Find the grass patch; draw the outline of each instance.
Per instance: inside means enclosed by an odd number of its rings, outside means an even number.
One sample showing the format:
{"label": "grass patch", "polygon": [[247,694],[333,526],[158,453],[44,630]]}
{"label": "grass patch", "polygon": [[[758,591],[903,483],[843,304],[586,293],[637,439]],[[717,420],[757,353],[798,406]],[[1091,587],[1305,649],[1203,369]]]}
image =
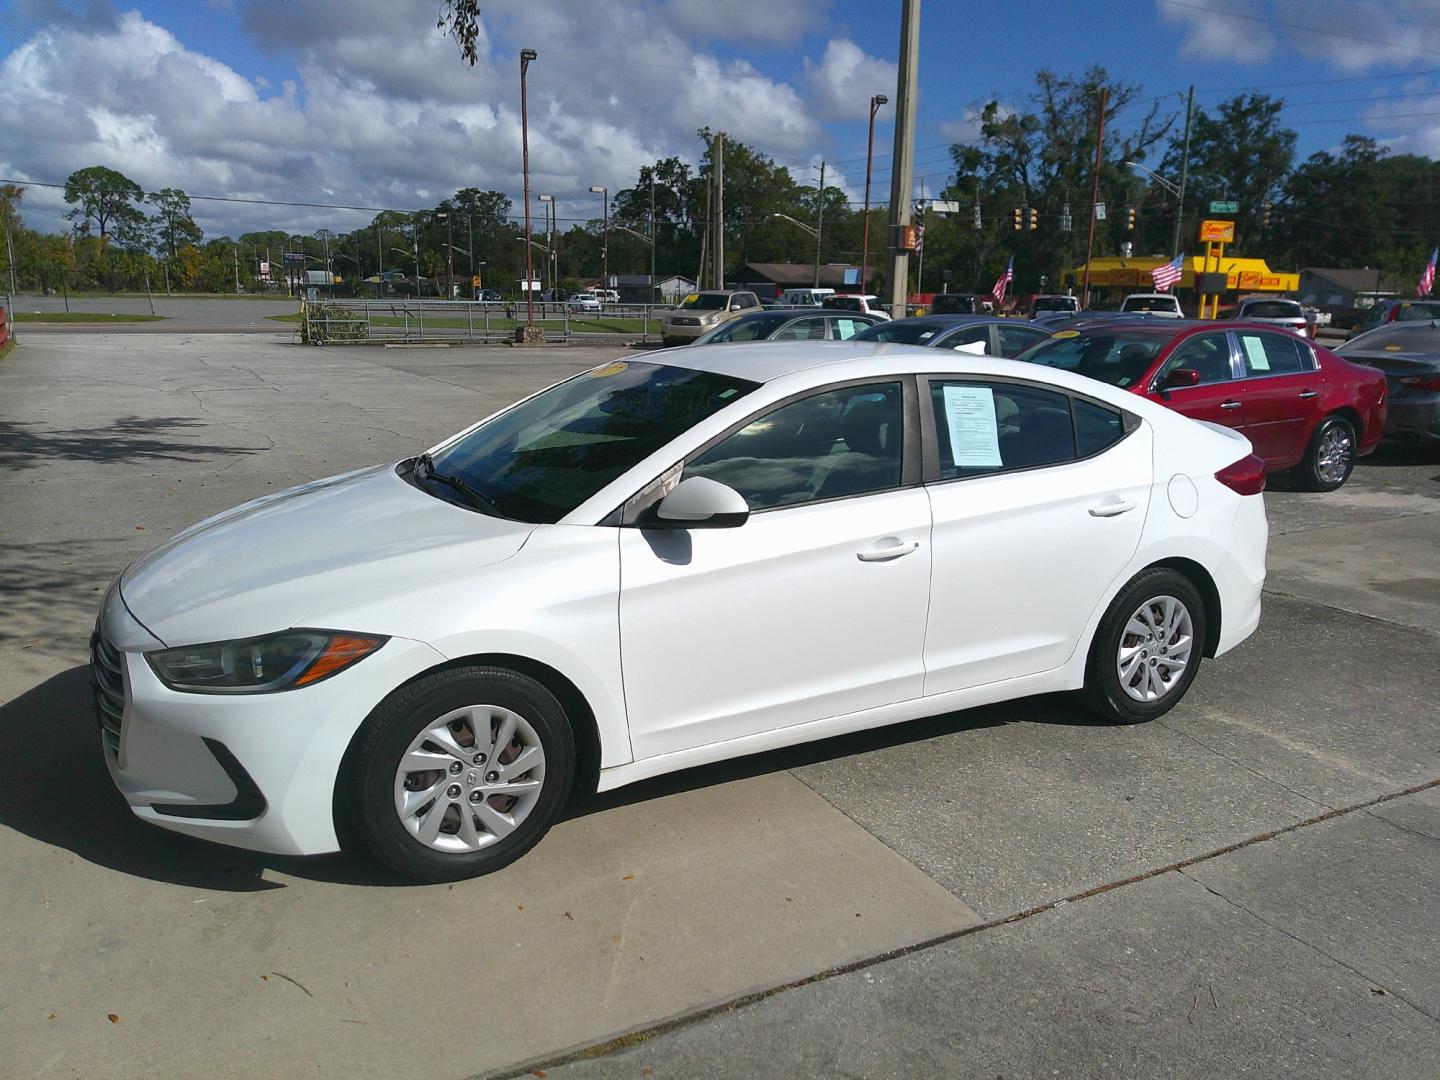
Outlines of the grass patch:
{"label": "grass patch", "polygon": [[4,345],[0,345],[0,360],[2,360],[10,354],[16,347],[16,342],[13,340],[9,340]]}
{"label": "grass patch", "polygon": [[12,316],[14,323],[138,323],[160,321],[167,317],[163,316],[133,313],[59,312],[25,312],[15,311]]}

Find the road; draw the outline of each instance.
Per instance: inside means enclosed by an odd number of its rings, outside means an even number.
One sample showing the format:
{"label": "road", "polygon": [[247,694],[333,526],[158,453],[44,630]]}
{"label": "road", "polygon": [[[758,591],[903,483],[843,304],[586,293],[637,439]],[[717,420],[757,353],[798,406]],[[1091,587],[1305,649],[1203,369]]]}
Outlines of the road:
{"label": "road", "polygon": [[85,643],[101,589],[129,561],[194,520],[269,490],[413,452],[534,387],[617,354],[615,349],[305,349],[260,336],[56,334],[28,340],[0,366],[0,582],[8,614],[0,632],[0,1053],[16,1076],[357,1074],[614,1076],[1265,1075],[1421,1075],[1432,1071],[1439,1011],[1440,741],[1440,461],[1392,454],[1362,461],[1348,487],[1329,495],[1271,491],[1272,555],[1265,619],[1250,643],[1203,668],[1187,700],[1160,722],[1125,729],[1098,725],[1062,697],[1008,703],[690,771],[592,799],[506,871],[454,886],[408,887],[360,859],[268,859],[159,832],[129,818],[108,786],[86,694]]}

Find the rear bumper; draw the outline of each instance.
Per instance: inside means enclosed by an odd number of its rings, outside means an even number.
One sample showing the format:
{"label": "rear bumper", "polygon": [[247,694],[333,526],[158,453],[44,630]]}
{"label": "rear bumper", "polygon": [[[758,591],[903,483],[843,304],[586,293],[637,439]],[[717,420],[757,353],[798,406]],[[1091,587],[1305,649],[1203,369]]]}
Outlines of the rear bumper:
{"label": "rear bumper", "polygon": [[1268,541],[1268,524],[1262,495],[1241,497],[1226,550],[1212,569],[1221,604],[1221,631],[1215,652],[1218,657],[1245,640],[1256,630],[1260,618]]}
{"label": "rear bumper", "polygon": [[1440,394],[1434,394],[1418,400],[1399,399],[1391,398],[1388,407],[1388,415],[1384,433],[1385,438],[1408,442],[1440,443]]}
{"label": "rear bumper", "polygon": [[339,850],[333,815],[333,796],[342,758],[356,731],[374,707],[398,686],[445,659],[424,643],[392,638],[376,653],[335,677],[295,691],[253,695],[219,695],[176,692],[162,684],[144,657],[144,651],[158,646],[120,604],[106,602],[99,631],[118,653],[123,685],[123,709],[118,739],[101,738],[111,779],[137,817],[159,826],[204,839],[285,856],[321,854]]}

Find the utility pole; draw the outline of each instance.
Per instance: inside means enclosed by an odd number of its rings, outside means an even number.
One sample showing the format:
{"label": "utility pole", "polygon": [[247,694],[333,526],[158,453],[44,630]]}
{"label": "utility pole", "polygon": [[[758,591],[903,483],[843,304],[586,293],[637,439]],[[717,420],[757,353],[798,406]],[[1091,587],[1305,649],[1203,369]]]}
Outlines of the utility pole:
{"label": "utility pole", "polygon": [[862,250],[861,285],[862,291],[868,291],[868,263],[870,220],[869,216],[873,157],[874,127],[875,116],[878,108],[888,103],[888,97],[884,95],[875,95],[870,98],[869,123],[867,146],[866,172],[862,234]]}
{"label": "utility pole", "polygon": [[916,293],[923,293],[924,232],[926,217],[926,176],[922,176],[919,183],[920,197],[917,208],[916,218],[920,228],[918,243],[919,247],[917,264]]}
{"label": "utility pole", "polygon": [[823,227],[823,217],[826,163],[822,160],[820,167],[820,176],[817,201],[816,234],[814,272],[814,287],[819,289],[820,283],[821,242]]}
{"label": "utility pole", "polygon": [[453,247],[452,216],[449,212],[445,216],[447,231],[447,299],[453,298],[454,291],[453,278],[454,274],[453,259]]}
{"label": "utility pole", "polygon": [[652,166],[652,173],[650,187],[650,267],[651,304],[655,303],[656,297],[655,287],[656,261],[656,224],[655,201],[655,178]]}
{"label": "utility pole", "polygon": [[1180,241],[1188,166],[1192,117],[1194,88],[1192,84],[1189,89],[1187,100],[1187,107],[1184,131],[1180,182],[1177,200],[1176,216],[1172,240],[1172,259],[1180,253]]}
{"label": "utility pole", "polygon": [[[706,227],[701,232],[701,245],[699,263],[697,270],[696,285],[698,289],[704,289],[704,277],[707,258],[707,249],[708,241],[711,230],[707,220]],[[706,177],[705,212],[708,214],[713,213],[712,198],[712,178]]]}
{"label": "utility pole", "polygon": [[526,279],[524,283],[527,305],[527,324],[524,332],[517,331],[516,340],[527,343],[534,332],[534,299],[532,253],[533,248],[530,201],[530,178],[528,160],[528,125],[527,74],[528,64],[537,58],[537,51],[525,47],[520,54],[520,71],[523,185],[525,236],[525,267]]}
{"label": "utility pole", "polygon": [[1096,206],[1098,198],[1102,157],[1104,117],[1107,99],[1107,88],[1102,86],[1100,90],[1097,125],[1095,164],[1092,185],[1092,196],[1089,215],[1089,233],[1081,299],[1082,307],[1088,308],[1092,257],[1096,228]]}
{"label": "utility pole", "polygon": [[903,246],[903,233],[911,221],[911,192],[913,175],[918,69],[920,0],[903,0],[896,99],[896,114],[890,197],[889,276],[890,310],[894,317],[903,317],[906,311],[909,253]]}
{"label": "utility pole", "polygon": [[6,208],[6,219],[5,223],[6,235],[7,259],[9,269],[10,285],[10,290],[12,297],[17,290],[16,285],[16,278],[13,248],[11,220],[11,211],[7,201]]}
{"label": "utility pole", "polygon": [[713,219],[714,236],[712,246],[712,287],[723,290],[725,282],[724,269],[724,133],[717,133],[714,137],[712,166],[714,177],[713,190],[714,196]]}

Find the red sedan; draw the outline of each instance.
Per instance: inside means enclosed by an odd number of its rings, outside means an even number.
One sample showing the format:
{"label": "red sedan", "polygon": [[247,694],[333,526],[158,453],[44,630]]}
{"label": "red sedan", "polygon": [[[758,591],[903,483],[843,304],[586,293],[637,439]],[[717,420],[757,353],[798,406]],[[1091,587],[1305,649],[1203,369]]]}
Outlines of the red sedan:
{"label": "red sedan", "polygon": [[1386,385],[1383,373],[1351,362],[1286,330],[1260,324],[1162,321],[1099,320],[1062,331],[1018,356],[1020,360],[1074,371],[1159,401],[1192,418],[1240,429],[1271,472],[1292,469],[1301,485],[1313,491],[1333,491],[1348,479],[1356,458],[1372,452],[1380,440],[1386,423]]}

